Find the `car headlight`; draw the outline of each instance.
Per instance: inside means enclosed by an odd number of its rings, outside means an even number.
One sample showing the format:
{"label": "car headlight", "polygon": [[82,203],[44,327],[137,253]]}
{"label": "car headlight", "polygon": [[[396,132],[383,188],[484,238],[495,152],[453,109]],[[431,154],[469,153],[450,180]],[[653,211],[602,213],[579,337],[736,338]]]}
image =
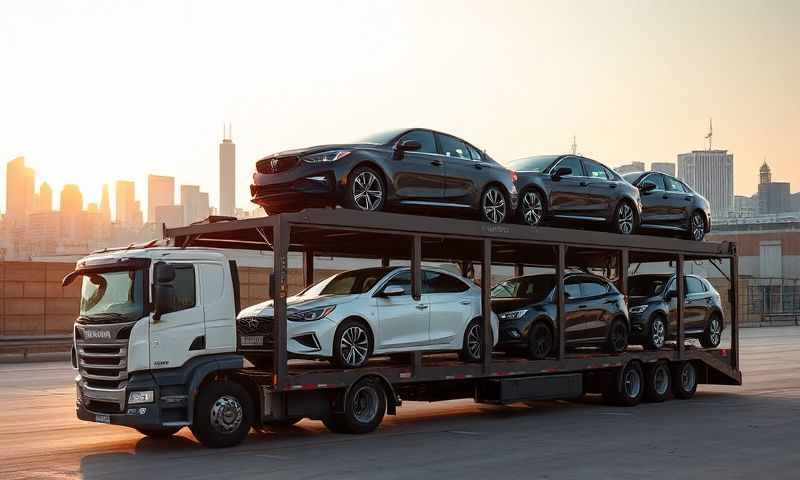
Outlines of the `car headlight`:
{"label": "car headlight", "polygon": [[499,315],[499,318],[503,320],[513,320],[518,319],[522,317],[527,313],[527,309],[505,312]]}
{"label": "car headlight", "polygon": [[328,305],[330,306],[325,306],[307,310],[289,312],[288,320],[298,322],[309,322],[318,320],[327,316],[335,309],[335,305]]}
{"label": "car headlight", "polygon": [[344,150],[330,150],[328,151],[320,152],[308,155],[302,157],[302,160],[308,163],[316,164],[321,163],[329,163],[334,162],[349,155],[352,151]]}
{"label": "car headlight", "polygon": [[648,306],[649,305],[639,305],[641,306],[636,306],[629,308],[629,313],[634,314],[640,314],[647,310]]}
{"label": "car headlight", "polygon": [[154,391],[149,390],[147,391],[133,391],[129,393],[128,400],[128,404],[133,404],[152,403],[154,399]]}

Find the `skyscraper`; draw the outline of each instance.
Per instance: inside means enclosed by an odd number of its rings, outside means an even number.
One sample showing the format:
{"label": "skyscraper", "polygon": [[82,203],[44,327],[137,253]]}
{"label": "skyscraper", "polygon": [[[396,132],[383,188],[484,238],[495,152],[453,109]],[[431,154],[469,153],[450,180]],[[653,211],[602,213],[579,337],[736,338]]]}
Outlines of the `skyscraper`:
{"label": "skyscraper", "polygon": [[734,157],[725,150],[696,150],[689,153],[678,154],[678,177],[703,196],[710,202],[713,218],[725,218],[734,210],[733,175],[733,169]]}
{"label": "skyscraper", "polygon": [[772,182],[771,170],[765,160],[759,170],[759,184],[765,184]]}
{"label": "skyscraper", "polygon": [[773,182],[770,168],[765,161],[759,169],[758,202],[758,209],[760,214],[778,214],[792,211],[792,206],[790,188],[789,182]]}
{"label": "skyscraper", "polygon": [[223,139],[219,146],[219,161],[220,167],[219,171],[220,181],[220,204],[219,209],[220,215],[231,216],[235,215],[235,145],[232,141],[230,127],[223,133]]}
{"label": "skyscraper", "polygon": [[47,182],[43,182],[39,188],[39,192],[37,196],[37,201],[35,207],[35,211],[40,212],[48,212],[52,211],[52,190]]}
{"label": "skyscraper", "polygon": [[135,184],[131,181],[116,181],[116,188],[115,202],[116,208],[116,223],[126,226],[139,226],[142,222],[139,204],[135,199]]}
{"label": "skyscraper", "polygon": [[101,217],[104,222],[110,222],[111,216],[110,205],[108,184],[104,184],[102,188],[101,201],[100,200],[99,210]]}
{"label": "skyscraper", "polygon": [[24,157],[18,157],[7,163],[6,172],[6,221],[12,224],[21,224],[25,222],[28,214],[32,212],[34,208],[35,190],[34,179],[35,181],[35,173],[33,169],[26,166]]}
{"label": "skyscraper", "polygon": [[208,194],[200,191],[200,187],[196,185],[181,185],[180,190],[180,203],[184,209],[183,218],[184,222],[189,223],[195,222],[207,218],[209,214]]}
{"label": "skyscraper", "polygon": [[158,206],[170,206],[174,205],[175,191],[175,186],[174,177],[153,175],[148,175],[148,222],[156,222],[155,208]]}
{"label": "skyscraper", "polygon": [[669,162],[651,162],[651,170],[654,171],[667,174],[675,177],[676,171],[676,167],[675,163]]}
{"label": "skyscraper", "polygon": [[61,192],[60,199],[60,210],[62,214],[67,213],[80,213],[83,209],[83,197],[78,186],[73,184],[65,184]]}

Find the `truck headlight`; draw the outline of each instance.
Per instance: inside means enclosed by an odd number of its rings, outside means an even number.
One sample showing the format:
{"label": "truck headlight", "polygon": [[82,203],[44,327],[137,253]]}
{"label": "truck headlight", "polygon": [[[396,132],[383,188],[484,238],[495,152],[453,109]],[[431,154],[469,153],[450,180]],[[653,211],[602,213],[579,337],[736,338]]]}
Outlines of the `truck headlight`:
{"label": "truck headlight", "polygon": [[634,314],[640,314],[647,310],[648,306],[649,305],[639,305],[641,306],[636,306],[629,308],[629,313]]}
{"label": "truck headlight", "polygon": [[128,404],[133,404],[152,403],[154,399],[154,391],[149,390],[147,391],[133,391],[129,393],[128,400]]}
{"label": "truck headlight", "polygon": [[309,322],[318,320],[330,314],[335,309],[335,305],[328,305],[330,306],[325,306],[307,310],[289,312],[288,317],[287,315],[288,320],[298,322]]}
{"label": "truck headlight", "polygon": [[308,155],[302,157],[302,160],[307,163],[317,164],[322,163],[329,163],[334,162],[349,155],[352,151],[344,150],[330,150],[326,151],[312,154]]}
{"label": "truck headlight", "polygon": [[499,315],[499,318],[503,320],[514,320],[518,319],[522,317],[527,313],[527,309],[505,312]]}

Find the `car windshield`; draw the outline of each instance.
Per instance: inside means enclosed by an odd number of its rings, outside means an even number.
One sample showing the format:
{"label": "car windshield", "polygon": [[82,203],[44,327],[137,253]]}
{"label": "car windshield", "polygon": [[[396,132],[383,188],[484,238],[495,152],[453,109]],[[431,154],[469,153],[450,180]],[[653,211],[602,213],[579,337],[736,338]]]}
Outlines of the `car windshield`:
{"label": "car windshield", "polygon": [[365,293],[369,291],[380,280],[395,268],[393,267],[388,267],[384,268],[369,268],[349,271],[334,275],[311,286],[300,292],[297,296],[312,297],[327,295],[349,295]]}
{"label": "car windshield", "polygon": [[368,135],[357,140],[352,143],[367,143],[383,145],[388,143],[409,129],[393,129]]}
{"label": "car windshield", "polygon": [[650,297],[659,295],[663,293],[664,289],[671,278],[671,276],[665,275],[637,275],[629,278],[628,283],[628,292],[631,297]]}
{"label": "car windshield", "polygon": [[627,173],[623,175],[622,176],[624,180],[632,184],[635,184],[636,180],[637,182],[641,176],[642,176],[643,172],[630,172],[632,173]]}
{"label": "car windshield", "polygon": [[491,290],[491,298],[526,298],[536,302],[543,301],[555,287],[555,275],[537,275],[533,276],[518,277],[499,283]]}
{"label": "car windshield", "polygon": [[548,167],[560,156],[556,155],[542,155],[540,156],[533,156],[519,159],[508,162],[507,166],[512,169],[518,171],[538,172],[539,173],[545,172]]}
{"label": "car windshield", "polygon": [[98,317],[109,317],[124,320],[134,320],[144,315],[144,292],[143,269],[96,273],[87,273],[83,275],[80,306],[80,315],[87,318]]}

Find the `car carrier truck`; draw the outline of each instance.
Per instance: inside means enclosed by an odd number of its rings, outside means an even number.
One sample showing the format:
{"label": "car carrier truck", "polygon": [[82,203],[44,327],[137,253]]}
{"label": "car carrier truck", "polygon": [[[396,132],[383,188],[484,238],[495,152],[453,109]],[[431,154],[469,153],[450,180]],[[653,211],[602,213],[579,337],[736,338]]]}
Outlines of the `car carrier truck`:
{"label": "car carrier truck", "polygon": [[[699,384],[740,385],[736,294],[729,295],[730,348],[705,349],[684,344],[683,326],[685,289],[683,282],[684,262],[705,260],[725,271],[733,293],[737,286],[737,257],[734,243],[701,242],[635,235],[487,223],[386,213],[311,209],[261,218],[213,221],[165,230],[162,243],[99,251],[77,262],[75,270],[64,278],[64,283],[83,278],[81,313],[74,326],[73,366],[77,369],[77,416],[83,420],[132,427],[149,436],[168,436],[187,425],[202,444],[214,448],[242,443],[251,428],[294,423],[304,418],[321,420],[332,432],[367,433],[377,428],[385,414],[395,414],[403,400],[430,401],[471,398],[477,402],[505,404],[528,400],[577,398],[586,393],[600,393],[616,404],[632,406],[643,400],[662,401],[668,397],[691,398]],[[655,262],[673,267],[678,279],[677,340],[654,352],[632,347],[619,354],[566,350],[563,326],[556,334],[558,346],[550,359],[530,360],[491,352],[492,338],[484,334],[482,361],[475,363],[461,362],[456,354],[412,354],[372,360],[362,368],[338,369],[321,362],[287,359],[286,336],[289,253],[302,254],[305,284],[312,284],[315,256],[366,258],[382,263],[405,261],[412,269],[412,296],[420,297],[422,261],[451,262],[481,273],[483,333],[489,331],[492,266],[509,265],[520,275],[526,267],[549,267],[557,273],[557,304],[562,326],[565,299],[563,277],[566,268],[607,268],[623,295],[627,290],[627,274],[632,265]],[[268,251],[274,255],[268,295],[274,300],[271,336],[256,350],[241,345],[236,316],[240,309],[238,267],[225,253],[232,248]],[[257,369],[244,355],[260,355]]]}

